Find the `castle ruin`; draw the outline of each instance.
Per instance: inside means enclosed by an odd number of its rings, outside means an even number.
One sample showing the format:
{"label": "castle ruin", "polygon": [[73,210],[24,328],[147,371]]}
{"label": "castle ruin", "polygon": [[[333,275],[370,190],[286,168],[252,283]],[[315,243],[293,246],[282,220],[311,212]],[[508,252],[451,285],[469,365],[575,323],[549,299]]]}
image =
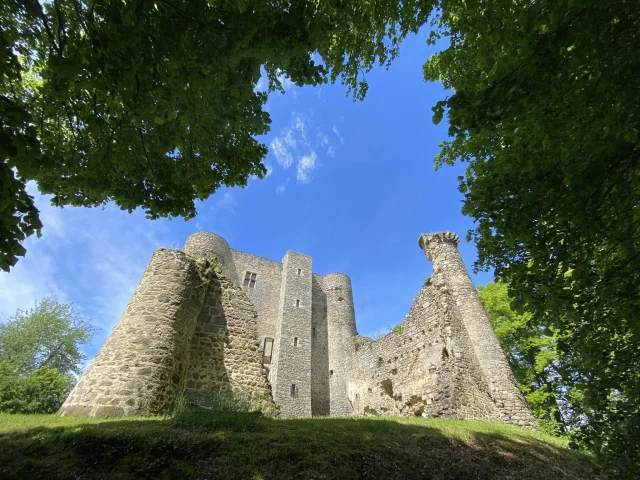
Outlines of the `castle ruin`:
{"label": "castle ruin", "polygon": [[[60,415],[115,416],[161,414],[169,412],[176,397],[183,392],[209,392],[222,389],[278,403],[282,417],[336,416],[380,414],[492,420],[523,426],[535,425],[457,249],[459,238],[450,232],[420,235],[419,244],[433,264],[433,273],[418,293],[405,320],[385,336],[377,340],[357,335],[351,281],[342,273],[319,275],[312,272],[312,258],[289,250],[280,263],[232,249],[222,237],[201,231],[189,237],[182,251],[161,249],[155,251],[118,325],[60,409]],[[214,262],[216,273],[201,268]]]}

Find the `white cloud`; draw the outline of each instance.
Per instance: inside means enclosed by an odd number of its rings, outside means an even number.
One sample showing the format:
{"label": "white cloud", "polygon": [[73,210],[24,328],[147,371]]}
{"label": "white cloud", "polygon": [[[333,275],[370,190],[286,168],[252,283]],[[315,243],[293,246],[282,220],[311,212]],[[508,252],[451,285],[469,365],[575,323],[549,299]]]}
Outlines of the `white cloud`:
{"label": "white cloud", "polygon": [[340,134],[338,130],[336,125],[334,124],[332,129],[333,133],[337,136],[340,141],[341,144],[344,144],[344,139]]}
{"label": "white cloud", "polygon": [[303,184],[310,183],[313,178],[313,174],[317,167],[317,156],[315,151],[312,151],[307,154],[301,157],[298,162],[296,175],[296,179],[298,183]]}
{"label": "white cloud", "polygon": [[[323,130],[314,126],[311,120],[312,116],[292,111],[290,125],[282,129],[278,135],[270,143],[271,150],[277,162],[282,168],[287,169],[293,165],[294,159],[298,159],[296,167],[296,183],[301,184],[308,184],[313,180],[315,172],[322,166],[318,156],[325,152],[328,157],[335,157],[334,139]],[[344,141],[335,125],[333,125],[333,133],[342,144]],[[286,191],[286,183],[277,186],[276,192],[281,195]],[[311,133],[315,131],[315,139]]]}
{"label": "white cloud", "polygon": [[271,143],[271,150],[274,154],[279,165],[286,169],[290,167],[293,163],[293,157],[282,139],[276,136]]}
{"label": "white cloud", "polygon": [[264,178],[267,178],[272,174],[273,170],[273,166],[270,164],[265,164],[266,172]]}
{"label": "white cloud", "polygon": [[306,137],[306,125],[304,116],[300,114],[294,112],[292,115],[292,125],[294,129],[300,133],[303,139],[307,138]]}
{"label": "white cloud", "polygon": [[322,131],[318,130],[318,134],[317,136],[319,145],[324,147],[328,145],[329,144],[329,140],[328,136],[324,133]]}
{"label": "white cloud", "polygon": [[294,135],[293,131],[289,128],[287,128],[283,130],[283,132],[282,139],[287,146],[295,149],[297,145],[297,142],[294,136]]}

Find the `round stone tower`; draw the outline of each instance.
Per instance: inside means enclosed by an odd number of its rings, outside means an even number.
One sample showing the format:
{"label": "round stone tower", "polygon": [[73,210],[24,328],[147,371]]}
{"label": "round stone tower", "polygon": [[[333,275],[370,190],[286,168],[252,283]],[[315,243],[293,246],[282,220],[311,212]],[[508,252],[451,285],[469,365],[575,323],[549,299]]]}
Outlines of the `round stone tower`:
{"label": "round stone tower", "polygon": [[189,255],[197,257],[203,257],[211,259],[216,259],[221,264],[224,274],[239,286],[239,279],[235,267],[229,245],[223,237],[209,232],[196,232],[188,237],[182,250]]}
{"label": "round stone tower", "polygon": [[351,281],[348,276],[338,273],[334,273],[323,276],[323,289],[326,295],[327,315],[328,344],[330,399],[330,415],[348,415],[353,412],[349,400],[349,376],[350,372],[349,361],[354,350],[353,339],[357,333],[356,328]]}

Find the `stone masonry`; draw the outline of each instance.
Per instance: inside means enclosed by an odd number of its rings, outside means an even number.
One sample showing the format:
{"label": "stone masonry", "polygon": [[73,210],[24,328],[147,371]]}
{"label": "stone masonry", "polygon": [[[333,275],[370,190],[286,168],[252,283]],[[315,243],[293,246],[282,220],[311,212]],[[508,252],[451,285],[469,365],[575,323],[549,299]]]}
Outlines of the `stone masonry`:
{"label": "stone masonry", "polygon": [[[289,251],[280,263],[231,249],[222,237],[200,231],[190,236],[183,251],[161,249],[155,252],[118,325],[60,409],[60,415],[111,416],[167,414],[180,392],[209,392],[222,389],[279,404],[282,417],[365,415],[409,415],[450,418],[495,420],[533,428],[534,422],[457,250],[458,236],[448,232],[420,236],[419,244],[434,267],[433,275],[425,282],[405,319],[392,332],[377,340],[357,335],[351,281],[345,274],[313,274],[311,257]],[[202,265],[216,263],[219,273],[203,272]]]}

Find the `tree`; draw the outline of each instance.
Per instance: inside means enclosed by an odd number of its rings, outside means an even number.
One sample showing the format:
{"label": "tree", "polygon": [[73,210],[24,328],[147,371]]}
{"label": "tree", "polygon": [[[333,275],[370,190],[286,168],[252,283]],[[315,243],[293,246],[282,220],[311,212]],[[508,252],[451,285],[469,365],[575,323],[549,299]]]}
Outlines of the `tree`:
{"label": "tree", "polygon": [[640,58],[636,53],[640,35],[640,3],[632,1],[576,0],[528,2],[474,0],[465,2],[442,2],[432,43],[445,34],[450,44],[423,66],[426,80],[440,80],[454,92],[434,107],[434,122],[448,116],[450,140],[443,143],[435,165],[467,162],[466,176],[460,178],[460,189],[465,195],[463,212],[476,220],[478,226],[468,234],[478,245],[477,269],[495,268],[496,277],[508,283],[516,307],[533,315],[533,324],[552,330],[557,339],[558,358],[576,367],[564,381],[577,387],[580,396],[572,405],[583,422],[573,434],[575,441],[593,449],[612,474],[630,479],[640,464],[640,226],[640,75]]}
{"label": "tree", "polygon": [[27,376],[40,369],[45,368],[53,369],[63,375],[72,375],[81,373],[81,364],[86,358],[79,348],[90,340],[93,329],[88,321],[73,312],[72,305],[59,303],[55,298],[48,297],[35,303],[35,307],[27,311],[19,311],[4,324],[0,324],[0,361],[9,364],[17,375]]}
{"label": "tree", "polygon": [[93,329],[89,322],[74,312],[71,304],[63,304],[52,298],[48,297],[36,302],[33,309],[26,311],[19,311],[5,323],[0,324],[0,411],[12,413],[53,413],[57,411],[75,383],[75,375],[81,373],[81,362],[87,358],[80,350],[80,346],[90,340]]}
{"label": "tree", "polygon": [[363,98],[368,88],[364,74],[376,64],[387,65],[397,55],[399,42],[425,22],[431,7],[415,0],[400,3],[390,0],[305,1],[217,0],[139,0],[135,1],[77,0],[6,0],[0,7],[0,220],[0,269],[8,270],[25,251],[20,242],[42,228],[32,199],[25,191],[26,181],[35,180],[41,193],[53,194],[52,205],[97,206],[112,201],[127,212],[141,206],[150,218],[181,216],[188,220],[196,214],[194,201],[205,199],[221,186],[245,185],[250,174],[262,178],[267,171],[262,163],[268,149],[255,138],[266,133],[271,119],[263,108],[268,92],[255,91],[262,70],[268,79],[269,91],[282,90],[281,79],[288,77],[297,85],[314,85],[339,78],[356,99]]}
{"label": "tree", "polygon": [[478,294],[520,387],[523,392],[540,428],[548,433],[555,434],[564,434],[573,427],[577,419],[567,407],[571,398],[575,393],[573,387],[562,382],[571,367],[557,357],[557,339],[552,329],[535,324],[531,313],[519,313],[510,307],[513,300],[509,297],[507,285],[501,282],[493,282],[479,288]]}

